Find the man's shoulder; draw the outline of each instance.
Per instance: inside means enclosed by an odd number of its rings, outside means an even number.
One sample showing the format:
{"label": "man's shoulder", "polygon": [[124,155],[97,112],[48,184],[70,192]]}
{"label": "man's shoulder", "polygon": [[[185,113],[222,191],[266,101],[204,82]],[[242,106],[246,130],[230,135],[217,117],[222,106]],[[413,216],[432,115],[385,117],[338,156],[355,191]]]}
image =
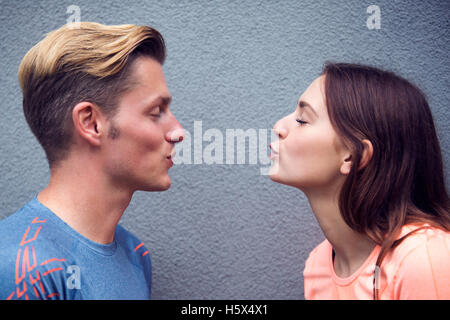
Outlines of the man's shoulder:
{"label": "man's shoulder", "polygon": [[51,221],[53,218],[49,211],[38,202],[36,198],[34,198],[8,217],[0,221],[0,240],[1,246],[0,255],[4,250],[5,248],[14,247],[24,247],[28,245],[32,245],[36,247],[39,243],[41,245],[48,244],[57,244],[54,238],[56,235],[54,229],[58,227]]}
{"label": "man's shoulder", "polygon": [[14,212],[6,217],[0,220],[0,230],[6,232],[10,230],[12,225],[13,226],[19,224],[27,220],[30,216],[32,209],[30,206],[31,201],[30,201]]}
{"label": "man's shoulder", "polygon": [[70,254],[70,250],[65,250],[55,238],[55,229],[49,221],[49,217],[39,206],[34,204],[32,200],[14,213],[0,222],[0,299],[45,299],[58,298],[63,293],[65,265]]}
{"label": "man's shoulder", "polygon": [[116,241],[126,248],[130,249],[130,248],[134,250],[138,245],[142,243],[142,241],[132,232],[128,230],[124,227],[120,225],[117,225],[115,232],[115,237]]}
{"label": "man's shoulder", "polygon": [[39,212],[32,205],[32,200],[12,214],[0,221],[0,235],[1,233],[0,241],[1,245],[0,256],[9,250],[7,248],[22,246],[35,240],[38,236],[41,229],[42,222],[43,222],[39,216]]}
{"label": "man's shoulder", "polygon": [[[136,265],[142,266],[143,265],[150,265],[150,251],[142,241],[135,235],[130,231],[126,229],[122,226],[118,224],[115,234],[115,238],[118,243],[124,250],[127,254],[130,260]],[[144,267],[148,268],[149,266]]]}

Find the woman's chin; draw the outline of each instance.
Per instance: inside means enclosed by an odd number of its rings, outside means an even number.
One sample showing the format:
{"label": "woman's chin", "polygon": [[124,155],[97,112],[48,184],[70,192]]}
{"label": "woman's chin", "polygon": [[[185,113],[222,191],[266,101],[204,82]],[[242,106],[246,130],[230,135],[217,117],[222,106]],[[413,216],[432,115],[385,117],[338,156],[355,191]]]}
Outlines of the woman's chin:
{"label": "woman's chin", "polygon": [[270,169],[269,172],[269,178],[273,181],[279,183],[284,184],[283,180],[280,175],[278,164],[274,164]]}
{"label": "woman's chin", "polygon": [[281,184],[299,189],[303,191],[303,187],[298,184],[298,182],[294,181],[291,180],[293,179],[289,179],[283,178],[283,175],[281,175],[278,169],[274,169],[273,166],[269,171],[268,177],[274,182]]}

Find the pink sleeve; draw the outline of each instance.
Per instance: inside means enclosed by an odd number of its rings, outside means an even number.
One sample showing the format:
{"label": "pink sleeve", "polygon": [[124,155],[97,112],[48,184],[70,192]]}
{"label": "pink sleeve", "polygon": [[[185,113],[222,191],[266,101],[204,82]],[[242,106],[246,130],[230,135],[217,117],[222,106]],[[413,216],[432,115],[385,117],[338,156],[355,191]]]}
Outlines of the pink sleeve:
{"label": "pink sleeve", "polygon": [[394,277],[395,285],[394,293],[395,299],[423,300],[434,299],[450,299],[450,263],[449,238],[448,234],[441,233],[440,235],[432,236],[412,250],[405,256],[401,262],[395,278]]}
{"label": "pink sleeve", "polygon": [[305,267],[303,272],[304,282],[304,296],[306,300],[310,300],[313,298],[312,295],[312,284],[313,280],[311,276],[311,274],[314,269],[312,266],[316,250],[313,250],[309,255],[305,263]]}
{"label": "pink sleeve", "polygon": [[310,253],[305,263],[305,267],[303,272],[304,282],[304,296],[306,300],[310,300],[315,299],[315,293],[314,288],[318,270],[316,263],[318,256],[324,251],[323,248],[325,244],[325,240],[323,242],[314,248]]}

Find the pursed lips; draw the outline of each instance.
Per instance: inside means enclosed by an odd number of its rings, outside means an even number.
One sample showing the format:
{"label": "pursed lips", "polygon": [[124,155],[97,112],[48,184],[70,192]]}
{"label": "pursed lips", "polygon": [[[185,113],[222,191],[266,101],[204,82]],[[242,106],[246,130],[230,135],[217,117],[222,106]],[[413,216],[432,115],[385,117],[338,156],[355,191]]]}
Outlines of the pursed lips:
{"label": "pursed lips", "polygon": [[279,154],[278,150],[276,150],[272,142],[269,146],[271,150],[270,158],[272,159],[274,158],[276,158],[280,155]]}
{"label": "pursed lips", "polygon": [[166,158],[170,160],[173,158],[176,152],[175,153],[175,149],[172,149],[172,150],[168,156]]}
{"label": "pursed lips", "polygon": [[279,153],[278,150],[275,149],[273,145],[273,144],[272,142],[269,146],[274,154],[278,154]]}
{"label": "pursed lips", "polygon": [[168,168],[172,167],[174,163],[173,162],[172,158],[173,156],[173,151],[171,154],[166,157],[167,165],[168,163]]}

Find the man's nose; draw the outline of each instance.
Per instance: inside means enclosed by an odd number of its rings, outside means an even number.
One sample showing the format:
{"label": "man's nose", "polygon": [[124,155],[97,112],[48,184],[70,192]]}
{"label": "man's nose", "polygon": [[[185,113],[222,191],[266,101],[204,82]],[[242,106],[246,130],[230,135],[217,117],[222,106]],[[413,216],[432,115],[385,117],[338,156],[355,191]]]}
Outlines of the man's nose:
{"label": "man's nose", "polygon": [[180,142],[184,139],[185,133],[184,129],[181,127],[174,130],[168,132],[166,138],[169,142],[173,142],[175,143]]}
{"label": "man's nose", "polygon": [[185,131],[175,117],[175,116],[172,115],[173,119],[173,122],[171,130],[169,130],[166,134],[166,139],[167,141],[175,143],[180,142],[184,139],[185,135]]}

